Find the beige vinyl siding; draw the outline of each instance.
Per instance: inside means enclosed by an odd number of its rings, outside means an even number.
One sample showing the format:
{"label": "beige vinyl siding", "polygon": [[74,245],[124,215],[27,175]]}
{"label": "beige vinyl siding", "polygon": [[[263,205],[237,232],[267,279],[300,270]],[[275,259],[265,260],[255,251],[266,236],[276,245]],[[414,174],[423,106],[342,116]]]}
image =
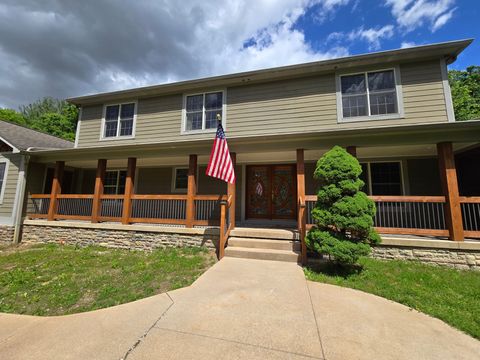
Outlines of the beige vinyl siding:
{"label": "beige vinyl siding", "polygon": [[139,168],[136,181],[136,192],[139,194],[172,194],[172,182],[173,168],[169,167],[162,167],[160,168]]}
{"label": "beige vinyl siding", "polygon": [[22,156],[18,154],[0,154],[0,160],[3,161],[7,158],[9,160],[8,171],[4,180],[5,184],[5,188],[3,200],[0,206],[0,217],[11,217],[13,209],[17,187],[18,177],[19,170]]}
{"label": "beige vinyl siding", "polygon": [[[293,133],[318,132],[328,130],[391,126],[406,124],[415,124],[448,121],[441,73],[440,60],[400,64],[400,70],[404,109],[404,118],[385,120],[351,121],[342,123],[337,123],[337,112],[335,74],[329,74],[257,84],[230,87],[226,89],[226,128],[229,138]],[[87,106],[83,108],[78,147],[94,146],[121,145],[140,143],[154,143],[208,139],[212,138],[212,133],[181,134],[183,94],[138,99],[138,103],[135,139],[113,140],[100,140],[100,135],[103,109],[103,105]],[[386,64],[373,68],[352,69],[350,72],[390,68],[399,64]]]}

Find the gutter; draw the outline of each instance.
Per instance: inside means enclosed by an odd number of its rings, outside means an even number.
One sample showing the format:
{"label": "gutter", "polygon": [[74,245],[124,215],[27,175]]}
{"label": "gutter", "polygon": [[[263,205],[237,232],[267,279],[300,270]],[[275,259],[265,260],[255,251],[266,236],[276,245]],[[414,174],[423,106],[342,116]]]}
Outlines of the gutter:
{"label": "gutter", "polygon": [[[57,150],[64,149],[62,148],[41,147],[29,147],[25,150],[28,154],[28,152],[41,151]],[[71,148],[67,148],[65,149],[69,149]]]}

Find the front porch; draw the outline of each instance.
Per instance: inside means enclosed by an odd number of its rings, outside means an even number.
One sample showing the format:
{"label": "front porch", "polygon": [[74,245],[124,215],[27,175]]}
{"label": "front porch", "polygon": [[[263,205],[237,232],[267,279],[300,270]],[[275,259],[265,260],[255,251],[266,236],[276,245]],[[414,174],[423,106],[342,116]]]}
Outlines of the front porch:
{"label": "front porch", "polygon": [[[239,153],[240,164],[236,164],[237,184],[231,185],[204,176],[204,169],[209,157],[204,153],[188,155],[188,164],[182,163],[177,159],[128,157],[125,168],[120,158],[98,159],[94,170],[90,159],[56,161],[49,180],[47,167],[43,191],[48,193],[29,193],[27,218],[32,219],[43,219],[49,221],[75,221],[95,223],[117,223],[127,226],[150,225],[190,229],[199,228],[219,228],[218,256],[222,258],[231,229],[243,226],[252,227],[295,228],[302,243],[302,261],[306,261],[306,249],[303,241],[307,230],[313,223],[310,213],[316,202],[315,190],[316,186],[313,176],[315,162],[326,149],[309,150],[299,149],[292,152]],[[409,182],[404,181],[413,160],[393,154],[387,159],[380,154],[395,151],[400,154],[420,150],[409,147],[364,147],[348,146],[347,150],[359,159],[369,176],[365,181],[370,195],[377,207],[375,226],[380,234],[421,236],[425,239],[434,238],[462,241],[466,238],[480,238],[480,197],[460,196],[454,157],[454,144],[444,141],[435,147],[437,154],[436,159],[423,157],[423,161],[438,162],[439,178],[423,179],[412,172],[408,174]],[[398,187],[395,180],[383,184],[370,173],[376,171],[371,158],[385,164],[399,163],[397,171],[402,180]],[[443,195],[409,195],[421,188],[432,191],[435,187],[440,187]],[[378,195],[378,189],[385,189],[390,193],[398,191],[398,195]],[[117,176],[112,184],[111,172],[117,172]],[[394,171],[381,179],[394,176]],[[232,152],[232,157],[236,162],[237,154]],[[282,195],[284,202],[277,201]]]}

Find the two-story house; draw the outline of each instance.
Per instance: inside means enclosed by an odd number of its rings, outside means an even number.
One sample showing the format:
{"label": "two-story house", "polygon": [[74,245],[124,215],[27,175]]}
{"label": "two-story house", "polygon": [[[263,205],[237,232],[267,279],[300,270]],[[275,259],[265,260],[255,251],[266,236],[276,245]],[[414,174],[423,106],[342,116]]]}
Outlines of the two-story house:
{"label": "two-story house", "polygon": [[[196,237],[209,242],[216,232],[209,227],[220,225],[220,254],[229,235],[242,236],[241,227],[299,229],[301,239],[310,220],[309,211],[315,203],[316,184],[313,175],[316,161],[334,145],[342,146],[359,159],[363,169],[364,191],[374,199],[378,208],[375,225],[382,234],[448,237],[454,240],[480,236],[479,199],[459,196],[454,155],[478,145],[480,137],[479,121],[455,122],[446,68],[472,41],[462,40],[275,68],[71,98],[69,102],[81,108],[74,149],[36,150],[30,152],[27,217],[24,226],[24,240],[43,238],[70,239],[70,233],[78,241],[138,243],[132,247],[148,247],[146,240],[176,233],[176,240],[164,241],[185,243]],[[217,125],[217,118],[221,119],[235,161],[236,185],[230,185],[204,175]],[[232,241],[230,255],[249,254],[240,241]],[[66,173],[71,181],[61,185]],[[255,237],[263,237],[259,229]]]}

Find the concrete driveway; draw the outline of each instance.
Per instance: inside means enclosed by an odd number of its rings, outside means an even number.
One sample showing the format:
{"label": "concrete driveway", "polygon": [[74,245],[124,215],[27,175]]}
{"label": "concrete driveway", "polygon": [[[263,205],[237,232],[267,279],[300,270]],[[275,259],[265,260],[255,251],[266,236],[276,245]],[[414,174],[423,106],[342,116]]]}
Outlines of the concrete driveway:
{"label": "concrete driveway", "polygon": [[306,281],[301,268],[295,264],[269,261],[225,258],[210,269],[190,287],[107,309],[75,315],[48,318],[0,314],[0,359],[207,359],[218,357],[226,359],[354,359],[477,359],[480,352],[480,342],[450,327],[442,322],[385,299],[353,290]]}

